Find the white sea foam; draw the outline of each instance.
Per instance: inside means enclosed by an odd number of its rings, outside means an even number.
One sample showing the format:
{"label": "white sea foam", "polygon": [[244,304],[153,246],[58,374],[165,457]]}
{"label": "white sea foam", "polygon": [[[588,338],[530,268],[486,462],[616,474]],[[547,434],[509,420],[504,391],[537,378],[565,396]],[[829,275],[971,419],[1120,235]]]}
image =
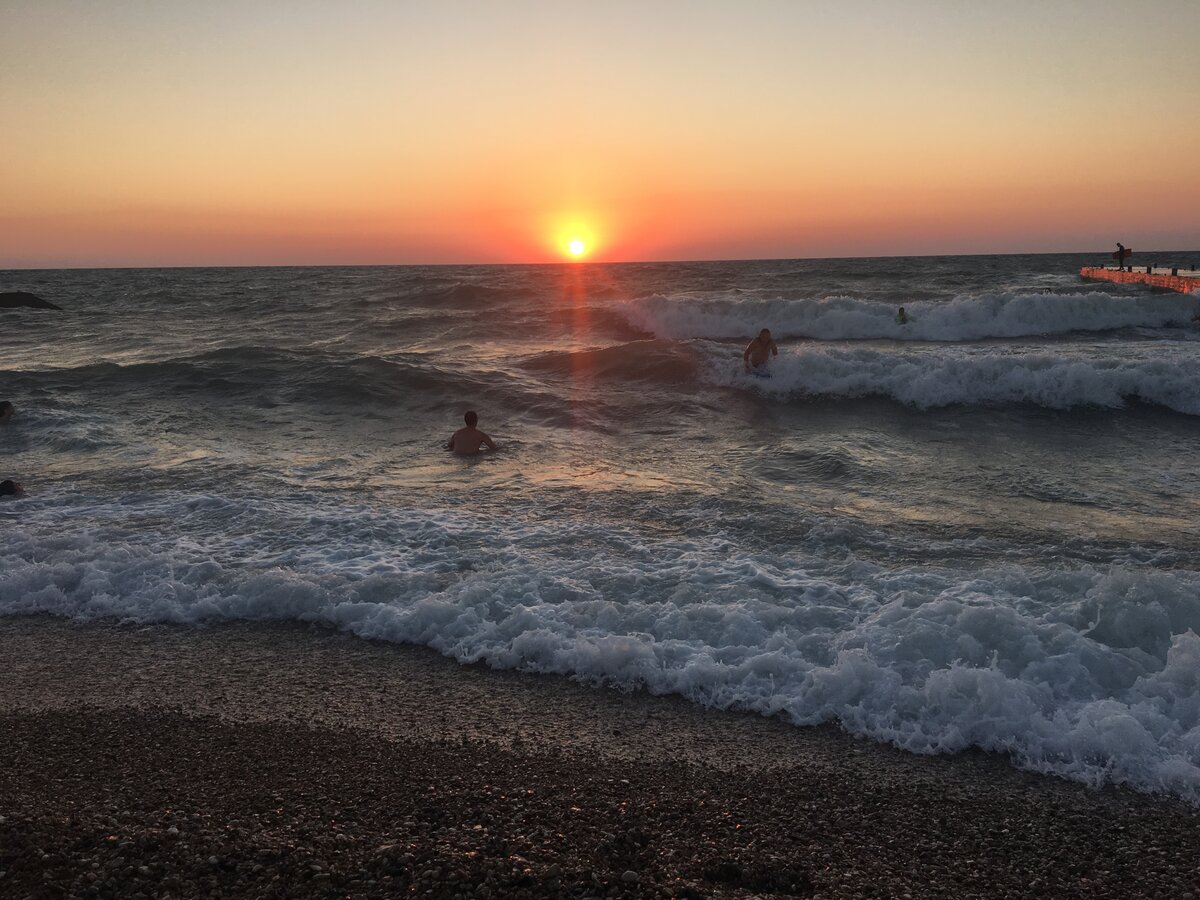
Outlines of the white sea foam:
{"label": "white sea foam", "polygon": [[750,377],[741,370],[740,359],[731,363],[728,352],[712,351],[707,378],[717,384],[750,388],[778,396],[800,395],[834,397],[884,396],[921,408],[961,405],[1027,403],[1057,409],[1090,406],[1117,408],[1134,399],[1191,415],[1200,415],[1200,358],[1193,354],[1139,353],[1124,349],[1106,357],[1077,352],[1054,353],[1039,349],[979,347],[895,352],[870,348],[808,346],[785,348],[770,364],[771,380]]}
{"label": "white sea foam", "polygon": [[1156,328],[1188,322],[1195,311],[1195,299],[1184,295],[1154,294],[1126,296],[1097,292],[1062,294],[996,293],[965,294],[948,301],[904,303],[910,322],[906,325],[896,324],[896,305],[852,297],[800,298],[763,298],[734,293],[653,295],[634,299],[617,308],[632,325],[661,338],[747,338],[768,326],[776,338],[805,337],[824,340],[890,338],[925,341],[962,341],[1138,327]]}
{"label": "white sea foam", "polygon": [[[1097,784],[1119,782],[1200,802],[1200,573],[1122,568],[1002,566],[977,571],[877,565],[828,548],[829,530],[813,526],[809,540],[785,552],[739,550],[720,534],[702,539],[651,537],[618,525],[573,521],[534,525],[517,515],[502,522],[459,512],[316,505],[311,497],[268,502],[180,495],[126,499],[119,504],[46,499],[6,506],[0,553],[0,614],[46,612],[76,618],[112,617],[137,622],[197,623],[233,619],[325,622],[365,637],[429,645],[459,660],[576,676],[587,681],[677,693],[709,706],[783,714],[798,724],[838,720],[849,731],[927,754],[973,747],[1009,752],[1021,766]],[[174,533],[146,531],[140,523],[146,519],[179,523]]]}

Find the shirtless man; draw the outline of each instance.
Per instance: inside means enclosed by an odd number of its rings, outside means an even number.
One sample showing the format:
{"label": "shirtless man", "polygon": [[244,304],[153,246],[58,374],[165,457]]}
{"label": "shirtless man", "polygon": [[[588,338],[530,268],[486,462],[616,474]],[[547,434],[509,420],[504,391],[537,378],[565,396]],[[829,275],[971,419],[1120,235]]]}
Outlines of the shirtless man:
{"label": "shirtless man", "polygon": [[771,337],[769,329],[763,328],[757,337],[752,340],[744,351],[743,358],[746,372],[750,372],[752,368],[756,369],[763,365],[767,362],[769,355],[778,356],[778,349]]}
{"label": "shirtless man", "polygon": [[466,426],[455,432],[446,444],[446,449],[452,451],[457,455],[469,456],[478,454],[483,445],[494,451],[498,448],[489,436],[477,428],[478,417],[475,411],[468,411],[464,417]]}

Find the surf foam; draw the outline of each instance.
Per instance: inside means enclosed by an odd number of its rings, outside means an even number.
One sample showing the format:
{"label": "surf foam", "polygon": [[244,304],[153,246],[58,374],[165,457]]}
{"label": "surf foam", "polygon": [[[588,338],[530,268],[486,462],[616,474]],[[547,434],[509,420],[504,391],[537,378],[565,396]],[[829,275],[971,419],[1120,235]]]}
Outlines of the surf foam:
{"label": "surf foam", "polygon": [[659,294],[633,299],[617,308],[632,325],[663,339],[709,338],[749,338],[768,326],[776,338],[810,338],[825,340],[893,338],[926,341],[963,341],[1139,327],[1155,328],[1188,322],[1194,312],[1194,299],[1178,295],[1150,295],[1130,296],[1094,291],[1085,293],[982,293],[961,295],[949,301],[921,301],[903,304],[911,322],[902,326],[895,323],[897,305],[845,296],[821,298],[765,298],[734,292],[719,294]]}
{"label": "surf foam", "polygon": [[[368,638],[428,645],[458,660],[570,675],[587,682],[679,694],[708,706],[784,715],[799,725],[837,720],[850,732],[926,754],[976,747],[1009,753],[1020,766],[1093,784],[1118,783],[1200,799],[1200,572],[1126,568],[1001,566],[975,571],[877,565],[825,546],[827,528],[789,551],[757,552],[733,547],[726,538],[648,538],[621,525],[578,521],[533,524],[517,515],[503,522],[458,511],[331,506],[328,498],[302,497],[269,502],[172,494],[106,503],[82,498],[29,500],[0,509],[6,528],[0,547],[0,612],[192,624],[236,619],[320,621]],[[145,520],[178,522],[174,534],[144,528]]]}
{"label": "surf foam", "polygon": [[1193,356],[1165,356],[1161,358],[1124,352],[1123,356],[1092,356],[1081,354],[1058,354],[1026,348],[998,349],[985,347],[944,351],[892,352],[863,348],[843,349],[817,346],[785,349],[771,364],[771,380],[751,378],[741,370],[740,360],[731,363],[728,352],[712,351],[707,378],[725,386],[752,388],[774,396],[812,396],[850,398],[881,396],[921,408],[961,405],[1028,403],[1057,410],[1088,406],[1118,408],[1133,400],[1157,405],[1190,415],[1200,415],[1200,359]]}

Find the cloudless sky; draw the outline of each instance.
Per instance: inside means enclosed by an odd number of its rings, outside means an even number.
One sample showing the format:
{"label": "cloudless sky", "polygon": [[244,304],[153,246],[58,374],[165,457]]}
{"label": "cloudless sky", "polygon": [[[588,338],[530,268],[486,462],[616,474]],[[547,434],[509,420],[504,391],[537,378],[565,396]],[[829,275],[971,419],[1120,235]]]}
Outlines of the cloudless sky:
{"label": "cloudless sky", "polygon": [[560,260],[571,237],[584,240],[592,259],[688,259],[1104,250],[1118,240],[1135,247],[1195,249],[1200,242],[1200,1],[967,3],[963,0],[792,2],[550,2],[171,0],[0,0],[0,266],[513,262]]}

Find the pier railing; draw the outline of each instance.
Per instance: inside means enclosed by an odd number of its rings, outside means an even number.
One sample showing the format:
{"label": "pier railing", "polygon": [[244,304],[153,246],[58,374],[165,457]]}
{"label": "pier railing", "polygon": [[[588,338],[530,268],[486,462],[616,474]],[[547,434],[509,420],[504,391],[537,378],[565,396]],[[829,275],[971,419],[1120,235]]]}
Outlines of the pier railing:
{"label": "pier railing", "polygon": [[1104,266],[1080,268],[1081,277],[1092,280],[1102,280],[1117,283],[1138,284],[1185,293],[1200,291],[1200,271],[1182,269],[1178,267],[1156,267],[1152,265],[1128,267],[1124,269]]}

